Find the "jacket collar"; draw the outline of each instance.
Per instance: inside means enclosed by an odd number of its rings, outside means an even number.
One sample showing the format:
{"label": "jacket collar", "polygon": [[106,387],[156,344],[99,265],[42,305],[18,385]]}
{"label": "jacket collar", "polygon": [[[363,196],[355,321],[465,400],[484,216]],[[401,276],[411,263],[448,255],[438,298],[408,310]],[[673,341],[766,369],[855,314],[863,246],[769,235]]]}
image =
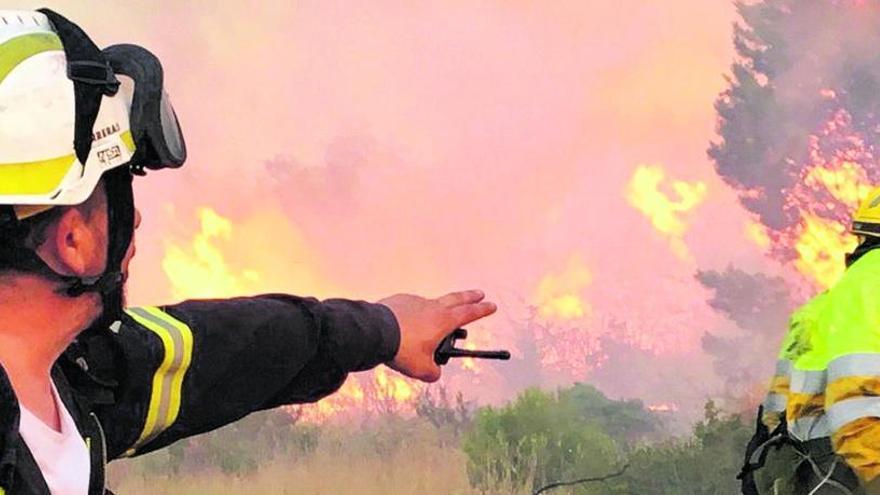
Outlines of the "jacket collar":
{"label": "jacket collar", "polygon": [[[112,365],[96,366],[97,370],[89,370],[89,366],[84,364],[85,355],[95,353],[109,355],[106,339],[100,337],[101,333],[90,329],[82,333],[77,339],[64,353],[52,369],[52,377],[61,398],[82,433],[82,415],[90,408],[89,404],[105,404],[113,402],[112,388],[117,384],[111,374]],[[19,433],[20,413],[19,403],[5,369],[0,364],[0,487],[11,487],[17,464],[23,459],[19,459],[20,437]]]}

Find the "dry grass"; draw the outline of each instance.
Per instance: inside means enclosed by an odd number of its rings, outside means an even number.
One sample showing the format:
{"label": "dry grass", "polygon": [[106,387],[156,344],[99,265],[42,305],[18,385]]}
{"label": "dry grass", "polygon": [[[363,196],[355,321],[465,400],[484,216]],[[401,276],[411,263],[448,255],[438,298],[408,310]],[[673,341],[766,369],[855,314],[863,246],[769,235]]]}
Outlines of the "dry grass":
{"label": "dry grass", "polygon": [[[483,495],[468,485],[465,455],[455,447],[439,447],[434,438],[416,434],[390,449],[366,442],[356,434],[349,438],[340,433],[334,436],[325,436],[315,451],[299,458],[278,458],[259,467],[254,473],[242,476],[226,475],[215,469],[205,468],[196,473],[182,473],[175,476],[144,474],[143,466],[149,456],[140,460],[122,461],[111,464],[109,471],[110,487],[114,492],[126,495],[168,494],[173,495],[202,495],[206,494],[229,495],[285,494],[308,495],[343,494],[374,495],[396,494],[411,495]],[[515,495],[511,490],[505,490],[499,493]]]}
{"label": "dry grass", "polygon": [[462,456],[459,452],[448,449],[432,453],[430,458],[400,453],[387,461],[379,458],[357,458],[350,456],[335,457],[320,452],[303,460],[287,462],[280,460],[260,468],[256,473],[243,477],[204,473],[161,478],[154,477],[128,476],[112,486],[115,492],[128,495],[165,494],[192,495],[200,494],[239,495],[243,493],[256,494],[295,494],[299,495],[338,494],[378,495],[383,494],[421,495],[426,494],[450,494],[469,495],[478,493],[468,487]]}

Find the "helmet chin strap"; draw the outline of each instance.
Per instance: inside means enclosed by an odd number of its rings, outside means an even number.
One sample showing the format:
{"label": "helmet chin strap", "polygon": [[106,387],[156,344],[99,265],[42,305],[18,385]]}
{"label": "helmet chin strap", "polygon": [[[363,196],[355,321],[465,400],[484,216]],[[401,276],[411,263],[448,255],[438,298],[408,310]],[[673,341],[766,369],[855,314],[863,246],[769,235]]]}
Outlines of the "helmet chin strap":
{"label": "helmet chin strap", "polygon": [[124,304],[124,286],[123,263],[129,247],[133,239],[134,225],[134,206],[132,186],[132,175],[127,167],[120,167],[104,173],[104,181],[107,200],[108,224],[108,241],[107,262],[105,272],[98,277],[90,280],[77,279],[63,290],[70,296],[74,297],[90,292],[95,292],[101,295],[103,306],[102,316],[95,324],[104,327],[108,326],[121,318]]}
{"label": "helmet chin strap", "polygon": [[869,252],[880,247],[880,238],[873,236],[865,236],[864,240],[859,244],[853,252],[845,255],[846,266],[848,267],[854,263],[864,255]]}
{"label": "helmet chin strap", "polygon": [[99,328],[106,328],[121,318],[124,304],[124,278],[122,265],[129,246],[133,238],[134,222],[134,209],[132,187],[132,175],[127,167],[120,167],[104,174],[104,182],[107,199],[108,233],[107,260],[105,271],[102,275],[88,279],[74,278],[61,291],[73,298],[91,292],[100,294],[103,306],[102,315],[92,326]]}

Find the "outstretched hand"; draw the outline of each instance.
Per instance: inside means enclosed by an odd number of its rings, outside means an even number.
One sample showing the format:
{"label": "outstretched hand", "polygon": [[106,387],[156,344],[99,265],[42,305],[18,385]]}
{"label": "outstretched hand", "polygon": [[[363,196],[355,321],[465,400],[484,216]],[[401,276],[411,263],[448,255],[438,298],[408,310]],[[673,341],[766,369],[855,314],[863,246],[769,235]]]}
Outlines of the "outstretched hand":
{"label": "outstretched hand", "polygon": [[397,355],[387,365],[407,376],[427,382],[436,382],[441,376],[441,369],[434,361],[434,353],[441,341],[455,329],[492,314],[498,309],[494,303],[483,301],[485,296],[482,291],[470,290],[451,293],[436,299],[429,299],[409,294],[399,294],[377,301],[391,309],[399,324],[401,336],[400,346]]}

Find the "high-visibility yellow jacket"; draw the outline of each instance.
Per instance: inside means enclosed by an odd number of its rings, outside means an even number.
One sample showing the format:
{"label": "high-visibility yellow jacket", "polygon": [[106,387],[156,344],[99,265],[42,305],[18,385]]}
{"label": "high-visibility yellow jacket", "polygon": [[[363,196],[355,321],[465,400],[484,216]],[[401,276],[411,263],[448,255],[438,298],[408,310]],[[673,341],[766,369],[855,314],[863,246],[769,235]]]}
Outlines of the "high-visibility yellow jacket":
{"label": "high-visibility yellow jacket", "polygon": [[817,368],[825,364],[824,380],[812,379],[812,383],[822,395],[810,402],[822,402],[834,450],[854,469],[864,483],[880,480],[880,249],[874,249],[864,255],[848,268],[844,275],[828,296],[828,301],[819,319],[816,338],[813,343],[815,357],[814,363]]}

